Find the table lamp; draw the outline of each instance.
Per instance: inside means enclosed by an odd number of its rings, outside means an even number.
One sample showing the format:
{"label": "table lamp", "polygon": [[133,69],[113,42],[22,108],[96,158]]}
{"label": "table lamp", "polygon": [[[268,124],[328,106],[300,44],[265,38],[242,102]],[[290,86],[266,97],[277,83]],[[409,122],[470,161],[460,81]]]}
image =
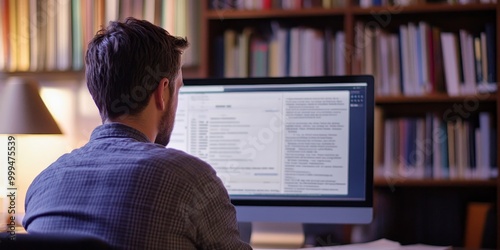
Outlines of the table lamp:
{"label": "table lamp", "polygon": [[42,100],[40,96],[37,84],[34,82],[15,77],[9,79],[1,96],[0,103],[0,134],[62,134],[62,132]]}
{"label": "table lamp", "polygon": [[[15,202],[15,196],[13,200],[5,194],[17,194],[16,175],[16,159],[18,144],[15,135],[22,134],[62,134],[61,130],[50,113],[40,96],[38,87],[35,82],[16,77],[9,78],[4,89],[0,95],[0,134],[4,134],[9,135],[7,142],[7,152],[1,152],[7,162],[7,168],[0,170],[7,174],[7,186],[2,188],[0,195],[1,204],[0,213],[0,221],[3,225],[7,225],[7,231],[11,231],[15,230],[15,225],[18,219],[12,219],[15,214],[15,210],[9,209],[9,203]],[[3,221],[7,216],[7,224]],[[1,232],[6,228],[0,228]],[[4,211],[9,211],[7,215]],[[9,227],[10,222],[13,226]],[[21,204],[16,205],[21,206]]]}

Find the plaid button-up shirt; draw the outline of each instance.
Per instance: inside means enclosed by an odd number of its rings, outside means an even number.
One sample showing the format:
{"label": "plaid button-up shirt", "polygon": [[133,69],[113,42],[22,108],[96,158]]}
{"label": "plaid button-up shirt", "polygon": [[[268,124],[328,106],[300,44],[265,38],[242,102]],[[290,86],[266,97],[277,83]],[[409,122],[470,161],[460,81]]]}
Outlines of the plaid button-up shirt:
{"label": "plaid button-up shirt", "polygon": [[250,246],[240,240],[236,221],[235,210],[222,183],[211,166],[197,158],[180,151],[166,148],[158,144],[150,143],[145,135],[134,129],[118,123],[112,123],[99,126],[94,130],[88,143],[82,147],[62,156],[36,177],[27,192],[25,208],[26,214],[23,223],[28,233],[66,233],[91,235],[102,239],[118,249],[251,249]]}

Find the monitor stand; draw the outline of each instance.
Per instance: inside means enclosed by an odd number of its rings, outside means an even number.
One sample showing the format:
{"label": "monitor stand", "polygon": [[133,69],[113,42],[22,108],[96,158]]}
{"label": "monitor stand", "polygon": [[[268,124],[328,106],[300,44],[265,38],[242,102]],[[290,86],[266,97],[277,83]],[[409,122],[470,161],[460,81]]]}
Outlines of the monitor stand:
{"label": "monitor stand", "polygon": [[252,227],[250,239],[250,245],[254,248],[279,248],[284,249],[288,248],[295,249],[300,248],[304,246],[305,238],[304,231],[302,223],[285,223],[263,222],[252,222],[251,225]]}

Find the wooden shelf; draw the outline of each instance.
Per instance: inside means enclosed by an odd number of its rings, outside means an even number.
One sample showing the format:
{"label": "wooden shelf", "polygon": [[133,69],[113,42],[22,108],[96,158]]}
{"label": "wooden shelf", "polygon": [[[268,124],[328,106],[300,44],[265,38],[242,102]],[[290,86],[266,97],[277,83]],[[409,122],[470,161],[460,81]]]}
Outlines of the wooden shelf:
{"label": "wooden shelf", "polygon": [[285,9],[251,10],[226,9],[216,10],[209,10],[205,12],[206,18],[210,20],[239,19],[281,18],[285,18],[319,16],[344,15],[348,13],[359,15],[372,15],[380,13],[387,14],[429,13],[430,12],[468,12],[489,10],[494,11],[496,10],[496,4],[481,4],[477,3],[471,4],[455,4],[438,3],[434,4],[424,4],[405,6],[384,6],[364,8],[358,6],[330,8],[314,8],[287,10]]}
{"label": "wooden shelf", "polygon": [[423,187],[421,188],[430,187],[497,187],[497,180],[493,179],[483,180],[463,179],[451,180],[417,179],[397,179],[389,180],[377,178],[374,181],[374,187],[389,187],[393,186],[398,187]]}
{"label": "wooden shelf", "polygon": [[[33,79],[38,81],[45,80],[83,80],[85,77],[85,73],[84,69],[79,71],[26,71],[20,72],[22,71],[12,72],[0,72],[0,80],[6,79],[10,77],[20,77],[28,79]],[[183,78],[196,78],[200,77],[199,70],[199,66],[184,66],[183,69]]]}
{"label": "wooden shelf", "polygon": [[205,15],[208,20],[240,19],[252,19],[275,18],[286,18],[318,16],[334,16],[336,15],[341,16],[346,14],[347,8],[333,8],[329,9],[321,8],[312,8],[308,9],[288,10],[277,9],[263,10],[235,10],[231,9],[217,10],[212,10],[206,11]]}
{"label": "wooden shelf", "polygon": [[79,71],[29,71],[19,72],[21,71],[13,72],[0,72],[0,80],[6,79],[10,77],[20,77],[28,79],[31,79],[39,81],[48,80],[81,80],[85,78],[85,74],[83,70]]}
{"label": "wooden shelf", "polygon": [[460,96],[450,96],[446,94],[436,94],[421,96],[380,96],[375,98],[376,104],[400,104],[404,103],[408,104],[417,103],[451,103],[472,101],[489,102],[496,102],[497,98],[497,93],[480,93],[476,95]]}
{"label": "wooden shelf", "polygon": [[351,8],[352,13],[358,15],[373,15],[378,13],[383,14],[405,14],[414,13],[451,12],[464,12],[483,11],[488,10],[495,11],[497,6],[494,4],[481,4],[477,3],[471,4],[457,4],[437,3],[435,4],[424,4],[405,6],[385,6],[365,8],[355,6]]}

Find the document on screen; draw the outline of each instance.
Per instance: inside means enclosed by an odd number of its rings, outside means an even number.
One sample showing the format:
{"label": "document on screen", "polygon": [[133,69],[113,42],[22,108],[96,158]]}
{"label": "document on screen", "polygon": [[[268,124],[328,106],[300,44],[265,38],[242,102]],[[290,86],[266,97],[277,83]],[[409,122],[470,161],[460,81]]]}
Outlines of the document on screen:
{"label": "document on screen", "polygon": [[290,92],[251,92],[187,94],[179,96],[179,101],[174,129],[169,147],[180,149],[196,156],[206,161],[214,167],[230,194],[292,194],[303,195],[314,194],[343,195],[347,194],[348,179],[349,91],[311,91],[306,94]]}

